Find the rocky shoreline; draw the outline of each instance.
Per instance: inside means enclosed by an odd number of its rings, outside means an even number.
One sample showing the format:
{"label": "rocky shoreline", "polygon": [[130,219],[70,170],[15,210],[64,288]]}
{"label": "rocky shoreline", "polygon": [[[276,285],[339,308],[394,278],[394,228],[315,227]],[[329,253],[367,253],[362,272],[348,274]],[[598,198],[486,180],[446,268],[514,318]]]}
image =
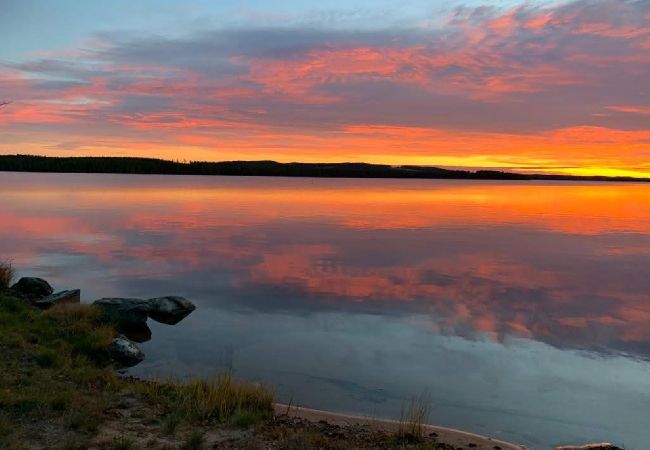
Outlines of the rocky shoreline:
{"label": "rocky shoreline", "polygon": [[[64,383],[65,389],[87,391],[83,401],[93,403],[86,396],[102,398],[102,404],[92,406],[99,422],[91,432],[73,434],[83,443],[51,448],[80,449],[105,449],[163,448],[194,449],[220,448],[229,449],[429,449],[452,450],[522,450],[526,447],[457,430],[418,423],[407,426],[404,422],[356,417],[292,406],[273,404],[271,394],[260,387],[235,382],[228,377],[211,381],[196,380],[185,387],[133,379],[115,379],[103,384],[98,392],[92,379],[89,385]],[[37,312],[54,321],[49,325],[64,324],[71,330],[48,330],[38,330],[45,336],[54,336],[54,341],[66,339],[93,355],[84,342],[96,333],[102,342],[97,351],[106,350],[114,370],[134,366],[146,358],[137,344],[152,338],[147,323],[149,319],[169,325],[177,324],[197,308],[185,297],[169,296],[146,299],[132,298],[103,298],[82,306],[80,289],[56,291],[42,278],[24,277],[0,294],[0,318],[5,305],[5,322],[10,323],[12,311],[21,309],[14,299],[31,308],[21,312],[37,320],[43,319]],[[67,377],[79,370],[99,371],[97,376],[112,380],[111,372],[94,363],[78,359],[74,347],[69,354],[70,361],[56,363],[57,357],[33,333],[18,326],[0,336],[0,351],[8,355],[8,370],[0,370],[0,449],[27,448],[50,448],[50,443],[71,433],[64,426],[52,427],[60,419],[56,408],[48,415],[41,410],[34,416],[14,407],[25,401],[21,392],[24,374],[38,380]],[[33,440],[27,431],[18,433],[19,440],[10,432],[3,431],[3,416],[28,430],[41,420],[51,436]],[[562,446],[556,450],[622,450],[611,444],[603,443],[580,446]],[[220,396],[235,396],[235,405],[215,416],[215,410],[205,410],[206,398],[222,411],[223,400]],[[10,343],[26,341],[16,349]],[[75,321],[85,322],[80,332]],[[47,372],[45,379],[39,377],[39,370]],[[2,395],[2,387],[12,395]],[[169,432],[179,427],[183,432]],[[52,385],[48,390],[59,389]]]}
{"label": "rocky shoreline", "polygon": [[[91,304],[101,310],[104,319],[113,325],[120,334],[114,337],[112,341],[111,352],[112,356],[117,363],[124,367],[131,367],[137,365],[145,359],[145,354],[137,344],[151,339],[151,333],[147,325],[148,318],[169,325],[175,325],[193,312],[196,308],[192,302],[183,297],[177,296],[166,296],[148,299],[130,298],[104,298],[96,300]],[[57,305],[81,304],[81,289],[74,289],[55,292],[49,282],[41,278],[33,277],[23,277],[8,289],[9,294],[21,299],[42,310],[47,310]]]}

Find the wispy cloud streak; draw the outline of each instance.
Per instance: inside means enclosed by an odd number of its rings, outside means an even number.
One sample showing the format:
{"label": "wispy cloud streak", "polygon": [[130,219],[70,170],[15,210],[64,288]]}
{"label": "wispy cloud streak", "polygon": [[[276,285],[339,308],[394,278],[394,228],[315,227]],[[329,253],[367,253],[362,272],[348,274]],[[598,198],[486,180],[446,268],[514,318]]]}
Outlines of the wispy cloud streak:
{"label": "wispy cloud streak", "polygon": [[181,155],[187,159],[270,158],[285,160],[357,160],[465,165],[576,166],[588,171],[649,172],[650,139],[648,74],[650,70],[650,3],[641,1],[579,0],[552,7],[519,6],[508,10],[489,7],[462,7],[433,25],[426,22],[407,28],[387,28],[357,31],[330,28],[272,27],[204,30],[181,38],[103,33],[74,48],[43,52],[19,63],[6,61],[0,64],[0,96],[15,99],[13,107],[0,116],[0,131],[9,135],[0,151],[32,149],[41,153],[61,154],[60,144],[74,142],[69,151],[108,154]]}

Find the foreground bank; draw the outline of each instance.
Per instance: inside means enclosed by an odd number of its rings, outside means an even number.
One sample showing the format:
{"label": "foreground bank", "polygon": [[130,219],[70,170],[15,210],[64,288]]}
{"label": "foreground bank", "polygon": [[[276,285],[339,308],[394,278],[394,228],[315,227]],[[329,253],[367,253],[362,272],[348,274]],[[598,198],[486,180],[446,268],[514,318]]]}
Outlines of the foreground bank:
{"label": "foreground bank", "polygon": [[[117,324],[98,306],[84,305],[71,301],[49,305],[43,310],[14,292],[6,290],[0,296],[0,354],[4,357],[0,369],[0,448],[13,449],[133,449],[140,448],[185,449],[215,448],[272,449],[420,448],[427,449],[518,449],[522,447],[459,431],[422,425],[424,417],[417,405],[406,411],[402,422],[380,421],[339,415],[275,404],[271,390],[262,386],[233,380],[229,375],[183,383],[153,383],[120,376],[117,370],[122,364],[115,359],[115,340],[118,335]],[[59,299],[77,299],[77,295],[59,295]]]}

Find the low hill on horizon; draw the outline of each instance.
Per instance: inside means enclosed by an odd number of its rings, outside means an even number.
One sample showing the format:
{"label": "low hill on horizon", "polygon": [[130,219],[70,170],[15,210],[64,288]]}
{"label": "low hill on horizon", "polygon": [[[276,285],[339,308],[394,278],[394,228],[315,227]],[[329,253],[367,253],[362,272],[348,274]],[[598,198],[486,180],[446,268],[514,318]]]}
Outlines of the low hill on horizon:
{"label": "low hill on horizon", "polygon": [[398,178],[421,179],[470,179],[493,180],[552,180],[587,181],[650,182],[650,178],[591,176],[579,176],[552,174],[529,174],[490,170],[456,170],[425,166],[405,165],[387,165],[363,163],[281,163],[274,161],[264,161],[182,162],[151,158],[135,157],[52,157],[16,154],[18,155],[0,155],[0,171],[62,173],[93,173],[197,175],[252,176],[317,177],[342,178]]}

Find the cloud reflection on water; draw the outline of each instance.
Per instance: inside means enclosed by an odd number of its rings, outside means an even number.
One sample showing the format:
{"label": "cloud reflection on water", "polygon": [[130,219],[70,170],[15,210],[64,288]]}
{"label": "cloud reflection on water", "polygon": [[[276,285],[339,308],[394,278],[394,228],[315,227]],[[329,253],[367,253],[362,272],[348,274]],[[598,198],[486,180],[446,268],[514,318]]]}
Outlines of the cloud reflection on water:
{"label": "cloud reflection on water", "polygon": [[4,253],[15,258],[18,266],[46,271],[56,278],[67,257],[72,265],[84,260],[82,272],[105,273],[104,281],[85,289],[86,295],[148,295],[152,285],[166,293],[181,293],[202,302],[204,307],[298,314],[326,311],[378,314],[388,316],[427,315],[434,332],[473,339],[486,336],[500,343],[519,336],[564,348],[582,349],[606,354],[622,353],[645,359],[650,358],[650,311],[647,294],[650,284],[645,269],[650,258],[650,198],[647,185],[589,184],[484,183],[354,180],[231,179],[196,177],[149,177],[41,175],[37,178],[2,173],[0,194],[4,207],[0,214]]}

